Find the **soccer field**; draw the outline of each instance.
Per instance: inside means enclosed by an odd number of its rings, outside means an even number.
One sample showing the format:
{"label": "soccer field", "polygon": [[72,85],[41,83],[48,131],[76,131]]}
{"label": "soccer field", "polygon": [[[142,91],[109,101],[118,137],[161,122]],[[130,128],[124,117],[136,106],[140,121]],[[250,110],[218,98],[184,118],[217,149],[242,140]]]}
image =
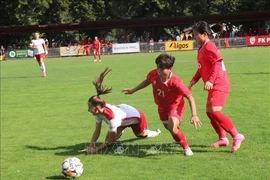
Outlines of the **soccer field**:
{"label": "soccer field", "polygon": [[[172,144],[173,140],[169,132],[165,130],[158,117],[156,106],[153,101],[152,90],[150,86],[132,95],[123,95],[120,90],[125,87],[133,87],[145,79],[146,74],[155,67],[154,60],[160,53],[119,55],[103,56],[103,62],[93,62],[93,57],[74,57],[46,59],[47,77],[43,78],[35,59],[1,61],[1,180],[64,179],[60,172],[60,165],[66,157],[74,156],[79,158],[84,165],[84,172],[79,179],[83,180],[96,179],[109,179],[113,180],[128,179],[155,179],[218,180],[237,179],[241,180],[270,179],[270,128],[269,124],[270,116],[270,46],[261,48],[249,48],[220,50],[231,82],[231,91],[223,111],[232,119],[238,131],[244,134],[246,138],[238,152],[230,153],[232,138],[228,135],[231,144],[227,147],[213,149],[208,146],[218,139],[205,113],[206,93],[203,89],[203,85],[201,81],[191,90],[196,101],[198,114],[203,124],[199,131],[194,130],[193,126],[189,123],[190,111],[186,100],[187,109],[180,127],[185,134],[194,155],[190,157],[184,156],[182,150],[178,145]],[[111,147],[99,153],[89,155],[79,152],[90,141],[95,125],[94,117],[88,112],[87,102],[90,96],[95,95],[95,91],[92,81],[107,67],[113,69],[105,79],[103,84],[114,89],[112,93],[102,96],[107,103],[114,104],[127,103],[143,111],[148,121],[148,128],[152,130],[160,128],[162,132],[157,138],[140,139],[135,137],[130,129],[126,129],[121,139],[122,143],[120,155],[116,153],[118,147]],[[196,60],[196,50],[186,52],[171,52],[176,58],[173,72],[179,76],[187,86],[197,67]],[[103,122],[103,130],[99,142],[103,142],[108,126]]]}

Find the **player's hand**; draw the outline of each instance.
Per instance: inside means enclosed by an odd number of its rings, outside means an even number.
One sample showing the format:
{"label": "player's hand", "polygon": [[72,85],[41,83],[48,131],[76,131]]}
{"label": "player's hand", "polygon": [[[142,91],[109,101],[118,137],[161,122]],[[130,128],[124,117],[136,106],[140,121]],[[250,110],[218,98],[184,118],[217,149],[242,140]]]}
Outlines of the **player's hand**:
{"label": "player's hand", "polygon": [[198,116],[192,116],[190,120],[190,123],[193,124],[195,129],[197,130],[199,126],[200,128],[202,124],[203,123],[199,120]]}
{"label": "player's hand", "polygon": [[81,151],[81,152],[92,153],[96,152],[96,149],[93,147],[86,146],[88,147],[82,150]]}
{"label": "player's hand", "polygon": [[47,49],[46,51],[45,49],[45,55],[49,54],[48,53]]}
{"label": "player's hand", "polygon": [[209,90],[213,89],[213,83],[212,83],[208,81],[205,83],[204,90]]}
{"label": "player's hand", "polygon": [[132,89],[126,88],[124,88],[124,90],[123,88],[121,92],[125,94],[133,94],[134,93]]}
{"label": "player's hand", "polygon": [[191,80],[188,86],[188,89],[191,90],[192,86],[193,86],[197,83],[196,82],[192,80],[192,82]]}

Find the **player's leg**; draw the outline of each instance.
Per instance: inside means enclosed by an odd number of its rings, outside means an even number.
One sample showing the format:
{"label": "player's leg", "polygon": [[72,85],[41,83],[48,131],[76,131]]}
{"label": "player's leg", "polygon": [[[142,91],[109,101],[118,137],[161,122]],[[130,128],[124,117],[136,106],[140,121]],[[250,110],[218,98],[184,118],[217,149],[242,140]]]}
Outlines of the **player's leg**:
{"label": "player's leg", "polygon": [[[41,56],[41,54],[37,55],[35,55],[35,58],[38,63],[39,66],[41,70],[44,77],[46,76],[46,70],[44,62],[44,59],[43,58],[45,57]],[[44,73],[45,71],[45,75]]]}
{"label": "player's leg", "polygon": [[180,121],[177,117],[173,116],[169,116],[167,127],[167,128],[170,132],[174,140],[180,144],[184,151],[184,155],[188,156],[192,156],[193,154],[193,153],[188,145],[188,143],[184,134],[180,129],[179,127],[180,123]]}
{"label": "player's leg", "polygon": [[[184,155],[188,156],[192,156],[193,154],[193,153],[188,145],[188,143],[184,134],[180,129],[179,126],[182,120],[183,115],[185,110],[184,108],[179,108],[176,110],[172,110],[169,112],[159,112],[160,119],[162,120],[164,126],[171,134],[175,142],[176,142],[182,147],[184,151]],[[167,120],[167,121],[165,120],[166,118]]]}
{"label": "player's leg", "polygon": [[101,61],[101,54],[99,49],[98,53],[99,61]]}
{"label": "player's leg", "polygon": [[117,136],[116,134],[117,141],[118,141],[124,132],[124,129],[128,127],[126,126],[121,126],[117,128]]}
{"label": "player's leg", "polygon": [[42,74],[45,78],[47,74],[46,73],[46,69],[44,61],[45,55],[46,54],[40,54],[40,68],[42,72]]}
{"label": "player's leg", "polygon": [[94,58],[94,62],[98,61],[96,60],[96,56],[97,50],[95,48],[93,52]]}
{"label": "player's leg", "polygon": [[130,126],[132,129],[134,134],[138,137],[155,137],[157,136],[162,132],[158,129],[155,131],[147,129],[147,122],[145,116],[142,112],[139,111],[140,115],[140,119],[139,117],[138,120],[139,122]]}
{"label": "player's leg", "polygon": [[232,152],[233,152],[240,148],[240,146],[242,142],[245,138],[241,133],[240,135],[234,126],[230,118],[225,115],[221,112],[223,107],[224,107],[228,94],[229,93],[226,93],[218,91],[212,91],[210,94],[211,98],[211,102],[209,101],[207,108],[211,110],[209,113],[212,117],[215,122],[219,124],[222,128],[232,136],[233,140],[233,145],[231,151]]}

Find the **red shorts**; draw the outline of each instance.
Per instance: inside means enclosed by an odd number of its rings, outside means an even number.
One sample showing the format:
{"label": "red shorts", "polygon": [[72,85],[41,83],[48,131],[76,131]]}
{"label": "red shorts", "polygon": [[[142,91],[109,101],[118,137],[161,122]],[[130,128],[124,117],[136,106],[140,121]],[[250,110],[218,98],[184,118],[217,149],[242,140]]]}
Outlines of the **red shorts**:
{"label": "red shorts", "polygon": [[225,105],[228,94],[228,92],[217,91],[215,90],[213,91],[208,91],[207,106],[208,107],[218,106],[222,106],[223,107]]}
{"label": "red shorts", "polygon": [[41,57],[43,60],[45,58],[45,54],[44,53],[42,54],[36,54],[35,57],[38,62],[40,62]]}
{"label": "red shorts", "polygon": [[100,51],[99,49],[95,49],[94,47],[94,54],[97,53],[98,53],[99,55]]}
{"label": "red shorts", "polygon": [[185,106],[178,106],[178,108],[177,109],[173,109],[165,111],[158,111],[160,119],[163,123],[167,123],[168,119],[170,116],[178,118],[181,123],[185,110]]}
{"label": "red shorts", "polygon": [[126,126],[120,126],[123,128],[130,127],[135,135],[138,135],[144,133],[144,132],[147,128],[147,123],[146,119],[144,115],[141,111],[138,110],[138,113],[139,111],[141,117],[136,119],[139,121],[139,122],[135,124],[133,124]]}

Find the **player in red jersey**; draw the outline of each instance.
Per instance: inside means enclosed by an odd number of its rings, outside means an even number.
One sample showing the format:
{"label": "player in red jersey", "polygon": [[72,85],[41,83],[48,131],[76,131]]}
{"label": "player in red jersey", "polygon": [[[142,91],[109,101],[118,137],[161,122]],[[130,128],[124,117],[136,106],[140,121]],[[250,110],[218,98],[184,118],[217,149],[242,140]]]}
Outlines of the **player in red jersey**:
{"label": "player in red jersey", "polygon": [[197,83],[201,77],[204,83],[204,90],[208,91],[208,95],[206,107],[206,113],[210,120],[212,125],[219,137],[219,138],[215,143],[211,144],[212,147],[229,146],[229,141],[226,136],[226,131],[231,135],[233,139],[233,143],[232,147],[231,152],[235,152],[240,147],[241,143],[245,138],[243,135],[238,133],[231,120],[225,115],[221,111],[225,104],[228,94],[230,86],[228,77],[227,72],[225,68],[223,60],[217,48],[213,42],[211,42],[209,38],[213,35],[209,25],[205,21],[201,21],[194,24],[193,29],[195,41],[200,45],[198,52],[197,58],[198,64],[198,68],[196,73],[190,82],[189,87],[190,88]]}
{"label": "player in red jersey", "polygon": [[42,72],[42,74],[45,78],[46,74],[46,70],[44,62],[45,55],[49,54],[48,53],[48,49],[46,44],[45,43],[44,39],[40,38],[40,34],[37,32],[34,33],[34,38],[31,42],[29,46],[29,48],[34,49],[35,58],[37,61],[39,65]]}
{"label": "player in red jersey", "polygon": [[194,126],[197,130],[198,125],[200,127],[202,123],[200,121],[197,115],[195,101],[193,97],[188,89],[178,77],[172,73],[172,69],[175,61],[175,58],[166,54],[162,54],[157,57],[155,62],[157,66],[157,69],[151,70],[148,74],[145,80],[143,81],[134,88],[133,89],[125,88],[121,91],[127,94],[132,94],[137,91],[146,87],[151,84],[153,90],[154,100],[158,107],[158,111],[160,119],[167,130],[169,130],[174,140],[181,145],[184,151],[184,155],[189,156],[193,155],[193,153],[189,146],[184,134],[179,128],[180,123],[181,125],[183,115],[185,110],[184,97],[188,99],[192,114],[190,121]]}
{"label": "player in red jersey", "polygon": [[97,36],[95,36],[93,43],[94,52],[93,50],[94,56],[94,62],[96,62],[97,61],[96,56],[97,52],[98,54],[99,60],[101,63],[101,54],[100,53],[101,45],[100,41],[99,41]]}
{"label": "player in red jersey", "polygon": [[[93,153],[99,151],[105,147],[111,144],[116,142],[118,137],[119,137],[125,128],[130,127],[135,135],[135,136],[143,138],[150,137],[155,137],[159,135],[161,131],[159,129],[155,131],[149,130],[147,128],[147,122],[144,114],[140,111],[131,106],[126,104],[112,105],[105,102],[99,95],[110,93],[112,89],[105,89],[102,84],[104,77],[111,71],[107,68],[99,75],[101,76],[92,82],[95,86],[97,93],[97,95],[91,97],[88,101],[88,111],[95,116],[96,122],[96,127],[90,142],[89,146],[82,150],[84,152]],[[106,138],[104,143],[95,148],[94,146],[100,135],[102,122],[103,121],[108,124],[109,128]]]}

